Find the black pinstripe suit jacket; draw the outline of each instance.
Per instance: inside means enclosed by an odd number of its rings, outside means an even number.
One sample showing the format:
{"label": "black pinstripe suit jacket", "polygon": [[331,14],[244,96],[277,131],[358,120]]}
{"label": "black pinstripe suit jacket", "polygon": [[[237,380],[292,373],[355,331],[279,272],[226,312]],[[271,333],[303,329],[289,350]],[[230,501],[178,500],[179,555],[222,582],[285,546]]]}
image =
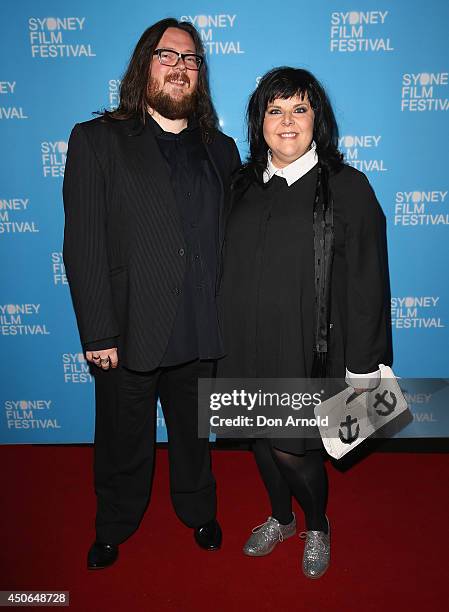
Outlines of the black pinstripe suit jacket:
{"label": "black pinstripe suit jacket", "polygon": [[[165,351],[174,320],[185,273],[184,238],[167,167],[154,137],[149,138],[133,119],[124,121],[98,118],[75,126],[70,136],[63,188],[65,215],[64,260],[81,339],[84,346],[116,336],[121,364],[134,370],[147,371],[158,366]],[[234,140],[217,131],[211,144],[205,146],[221,189],[220,205],[219,250],[223,237],[223,218],[229,195],[230,177],[241,161]]]}

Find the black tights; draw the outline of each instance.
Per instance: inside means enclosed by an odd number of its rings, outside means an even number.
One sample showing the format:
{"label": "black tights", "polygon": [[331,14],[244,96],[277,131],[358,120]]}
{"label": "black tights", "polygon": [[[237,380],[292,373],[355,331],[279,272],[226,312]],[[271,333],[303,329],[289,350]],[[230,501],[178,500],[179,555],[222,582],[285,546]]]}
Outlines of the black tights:
{"label": "black tights", "polygon": [[287,453],[273,447],[269,439],[256,439],[253,448],[257,464],[269,496],[272,507],[272,516],[282,524],[288,524],[292,519],[292,503],[291,496],[294,496],[304,511],[307,530],[327,531],[327,522],[325,516],[327,502],[328,486],[327,474],[321,450],[309,450],[303,455],[298,455]]}

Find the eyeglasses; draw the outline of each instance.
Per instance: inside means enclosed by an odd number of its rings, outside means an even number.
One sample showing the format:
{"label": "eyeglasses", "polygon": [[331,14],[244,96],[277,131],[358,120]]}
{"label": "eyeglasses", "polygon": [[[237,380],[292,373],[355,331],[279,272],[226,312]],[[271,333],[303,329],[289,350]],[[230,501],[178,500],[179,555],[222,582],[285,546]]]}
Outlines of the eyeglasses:
{"label": "eyeglasses", "polygon": [[161,48],[154,51],[154,55],[157,55],[159,60],[160,64],[173,67],[177,65],[180,59],[182,59],[187,69],[198,71],[202,66],[204,59],[202,56],[192,53],[181,53],[168,49]]}

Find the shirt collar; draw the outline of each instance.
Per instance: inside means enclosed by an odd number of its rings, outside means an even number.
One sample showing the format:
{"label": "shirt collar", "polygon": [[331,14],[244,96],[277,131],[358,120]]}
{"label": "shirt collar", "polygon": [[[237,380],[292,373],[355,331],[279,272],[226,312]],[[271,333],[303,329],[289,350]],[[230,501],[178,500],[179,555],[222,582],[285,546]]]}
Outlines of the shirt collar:
{"label": "shirt collar", "polygon": [[313,141],[309,150],[299,158],[287,166],[281,169],[274,166],[272,162],[272,155],[270,149],[268,152],[268,158],[267,167],[263,175],[263,180],[266,184],[274,175],[284,178],[287,182],[288,186],[290,186],[313,168],[318,162],[318,156],[316,152],[316,143]]}
{"label": "shirt collar", "polygon": [[150,113],[147,113],[147,124],[153,131],[156,136],[162,137],[166,137],[169,139],[183,138],[185,136],[189,135],[193,132],[199,129],[199,123],[195,116],[188,117],[188,125],[180,132],[176,134],[174,133],[165,131],[153,117]]}

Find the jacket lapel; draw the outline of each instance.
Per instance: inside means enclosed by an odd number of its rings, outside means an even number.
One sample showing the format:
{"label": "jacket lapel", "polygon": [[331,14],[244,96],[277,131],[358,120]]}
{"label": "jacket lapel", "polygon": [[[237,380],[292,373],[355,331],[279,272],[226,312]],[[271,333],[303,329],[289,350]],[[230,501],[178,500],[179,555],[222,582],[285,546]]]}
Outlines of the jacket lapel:
{"label": "jacket lapel", "polygon": [[125,141],[125,160],[129,171],[139,182],[139,189],[144,195],[148,194],[152,201],[157,200],[163,204],[164,208],[168,208],[176,218],[180,221],[174,193],[171,182],[169,167],[160,150],[155,137],[149,126],[134,125]]}

